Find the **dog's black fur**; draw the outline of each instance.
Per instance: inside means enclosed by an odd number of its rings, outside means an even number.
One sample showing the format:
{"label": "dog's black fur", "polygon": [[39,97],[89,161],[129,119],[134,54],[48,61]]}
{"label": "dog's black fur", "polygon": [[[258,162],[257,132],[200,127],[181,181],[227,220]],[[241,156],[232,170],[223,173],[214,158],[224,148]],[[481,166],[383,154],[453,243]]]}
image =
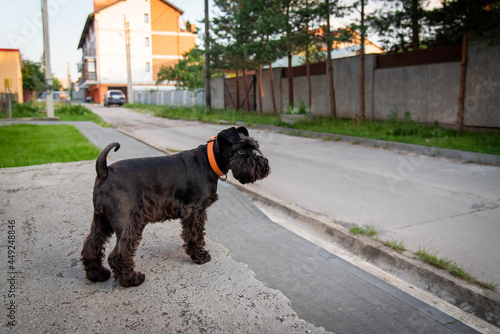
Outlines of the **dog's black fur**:
{"label": "dog's black fur", "polygon": [[[217,188],[219,177],[211,168],[207,156],[207,145],[202,145],[197,148],[169,156],[150,158],[123,160],[107,166],[106,157],[113,148],[117,151],[121,145],[112,143],[103,150],[96,161],[97,176],[95,182],[93,195],[94,215],[90,232],[84,243],[81,258],[88,280],[95,282],[108,280],[111,272],[103,266],[105,244],[114,231],[117,237],[117,244],[107,259],[115,279],[122,287],[137,286],[144,282],[145,275],[134,270],[134,256],[141,239],[145,224],[180,218],[182,225],[182,235],[185,250],[195,263],[203,264],[211,260],[210,254],[204,248],[206,209],[218,199]],[[233,127],[219,133],[214,144],[214,152],[217,163],[222,172],[226,173],[231,169],[234,177],[243,184],[265,178],[270,172],[268,160],[261,155],[257,141],[248,135],[248,130],[243,127],[237,129]]]}

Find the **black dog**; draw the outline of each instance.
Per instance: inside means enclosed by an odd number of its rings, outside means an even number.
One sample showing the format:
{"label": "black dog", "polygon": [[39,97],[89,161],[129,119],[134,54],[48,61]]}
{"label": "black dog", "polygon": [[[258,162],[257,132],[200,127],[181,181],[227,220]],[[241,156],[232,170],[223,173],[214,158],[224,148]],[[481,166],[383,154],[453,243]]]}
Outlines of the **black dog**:
{"label": "black dog", "polygon": [[270,172],[268,160],[262,156],[257,141],[248,135],[248,130],[243,127],[237,129],[233,127],[225,130],[209,140],[208,144],[170,156],[138,159],[122,160],[107,167],[106,156],[114,147],[116,152],[121,146],[117,143],[112,143],[103,150],[97,159],[96,166],[97,175],[93,193],[94,215],[89,234],[84,242],[81,259],[88,279],[94,282],[108,280],[111,272],[103,267],[104,245],[113,232],[117,235],[117,243],[107,260],[117,282],[124,287],[137,286],[144,282],[146,275],[134,271],[134,255],[141,240],[143,228],[149,223],[180,218],[185,251],[196,264],[204,264],[212,259],[204,247],[206,209],[218,199],[217,190],[218,179],[231,169],[234,177],[243,184],[265,178]]}

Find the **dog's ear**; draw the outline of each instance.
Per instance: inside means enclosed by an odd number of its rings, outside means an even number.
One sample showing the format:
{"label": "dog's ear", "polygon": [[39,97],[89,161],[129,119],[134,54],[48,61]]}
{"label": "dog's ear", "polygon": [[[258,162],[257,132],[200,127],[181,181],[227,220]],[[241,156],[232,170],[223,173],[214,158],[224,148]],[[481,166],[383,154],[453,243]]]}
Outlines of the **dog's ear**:
{"label": "dog's ear", "polygon": [[238,144],[240,140],[240,136],[238,130],[234,127],[221,131],[217,136],[217,140],[224,140],[232,144]]}
{"label": "dog's ear", "polygon": [[248,130],[244,127],[239,127],[238,126],[237,131],[240,133],[246,136],[247,138],[249,135],[249,134]]}

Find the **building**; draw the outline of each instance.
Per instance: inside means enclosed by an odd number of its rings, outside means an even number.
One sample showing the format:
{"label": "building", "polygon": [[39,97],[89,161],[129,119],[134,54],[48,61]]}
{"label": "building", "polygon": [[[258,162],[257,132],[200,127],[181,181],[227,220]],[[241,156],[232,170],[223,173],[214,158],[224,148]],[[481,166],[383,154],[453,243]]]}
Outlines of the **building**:
{"label": "building", "polygon": [[[128,33],[130,42],[131,76],[134,90],[163,89],[172,89],[173,86],[166,84],[156,86],[157,74],[161,67],[175,64],[182,58],[182,54],[195,46],[196,33],[181,28],[179,20],[184,11],[167,1],[161,0],[94,0],[94,12],[89,15],[86,22],[77,48],[82,50],[83,56],[79,68],[81,75],[78,88],[86,90],[86,97],[91,97],[95,103],[101,103],[105,94],[108,89],[118,89],[123,90],[127,97],[131,94],[127,93],[127,62],[125,37]],[[190,30],[195,30],[192,24]]]}
{"label": "building", "polygon": [[23,94],[22,73],[23,63],[21,55],[19,49],[0,49],[0,94],[12,93],[17,95],[17,101],[20,103],[24,103]]}
{"label": "building", "polygon": [[[331,59],[337,59],[355,56],[360,54],[360,45],[361,37],[359,33],[353,31],[349,31],[345,29],[339,29],[334,32],[334,34],[339,35],[348,32],[351,36],[349,40],[343,41],[334,41],[332,45]],[[384,50],[366,38],[365,39],[365,54],[380,54],[384,52]],[[293,55],[292,60],[292,66],[300,66],[305,64],[305,52],[302,52],[296,55]],[[273,68],[282,67],[288,67],[288,57],[284,57],[277,60],[272,64]],[[323,57],[326,58],[327,47],[325,43],[320,49]],[[322,27],[314,30],[314,35],[322,36],[323,32]]]}

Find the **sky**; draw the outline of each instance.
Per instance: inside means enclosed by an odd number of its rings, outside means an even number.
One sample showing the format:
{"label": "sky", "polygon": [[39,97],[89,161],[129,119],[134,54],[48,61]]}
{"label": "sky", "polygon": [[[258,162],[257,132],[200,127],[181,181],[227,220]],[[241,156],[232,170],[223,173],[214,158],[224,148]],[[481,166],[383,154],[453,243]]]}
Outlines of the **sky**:
{"label": "sky", "polygon": [[[57,79],[67,78],[68,66],[70,70],[71,80],[76,81],[80,75],[77,71],[77,63],[81,61],[82,55],[81,50],[76,50],[88,15],[93,12],[93,0],[48,0],[50,48],[52,72]],[[22,58],[37,62],[41,60],[43,53],[43,29],[41,17],[41,0],[0,0],[0,48],[15,49],[20,49]],[[204,18],[204,0],[170,0],[170,2],[184,11],[183,18],[198,26],[202,25],[197,22]]]}

